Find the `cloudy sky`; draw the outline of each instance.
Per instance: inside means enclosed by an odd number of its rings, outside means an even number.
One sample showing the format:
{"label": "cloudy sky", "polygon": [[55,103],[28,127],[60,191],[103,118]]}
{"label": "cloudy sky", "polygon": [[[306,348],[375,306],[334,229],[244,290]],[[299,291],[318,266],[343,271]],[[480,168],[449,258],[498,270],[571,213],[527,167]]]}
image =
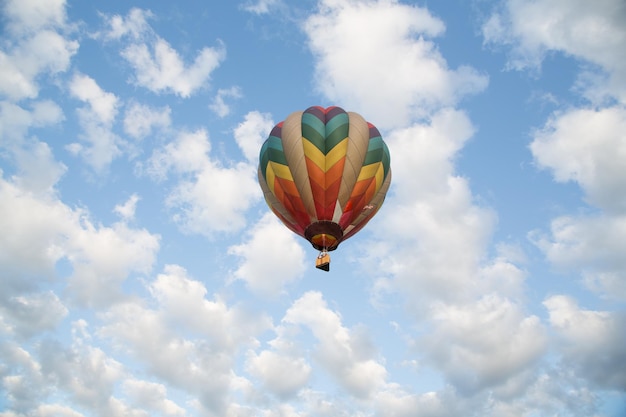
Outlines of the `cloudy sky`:
{"label": "cloudy sky", "polygon": [[[2,0],[0,29],[0,417],[234,416],[620,417],[626,414],[626,61],[626,3],[622,0],[451,0],[447,1],[341,0],[126,1]],[[282,226],[267,209],[256,179],[258,152],[273,125],[291,113],[314,105],[336,105],[361,114],[379,128],[390,149],[393,181],[384,207],[362,232],[335,251],[330,273],[314,269],[315,249]]]}

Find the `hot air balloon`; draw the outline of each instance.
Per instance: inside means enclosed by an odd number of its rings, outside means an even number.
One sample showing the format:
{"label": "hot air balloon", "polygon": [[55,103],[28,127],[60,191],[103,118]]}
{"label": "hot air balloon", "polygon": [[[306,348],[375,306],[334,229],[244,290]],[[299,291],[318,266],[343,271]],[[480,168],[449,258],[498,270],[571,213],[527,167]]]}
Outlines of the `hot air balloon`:
{"label": "hot air balloon", "polygon": [[338,245],[362,229],[381,207],[391,181],[390,158],[388,149],[376,127],[355,112],[348,112],[336,106],[326,108],[315,106],[303,111],[294,112],[275,126],[261,148],[259,162],[258,177],[266,202],[275,215],[292,231],[310,242],[320,253],[316,260],[316,268],[329,271],[330,257],[328,252],[336,249]]}

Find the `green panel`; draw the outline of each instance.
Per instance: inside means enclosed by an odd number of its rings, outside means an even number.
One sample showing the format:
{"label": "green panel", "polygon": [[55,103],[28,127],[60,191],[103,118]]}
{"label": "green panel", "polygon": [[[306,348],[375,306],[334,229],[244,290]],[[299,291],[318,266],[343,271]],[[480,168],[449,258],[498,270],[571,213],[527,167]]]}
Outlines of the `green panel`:
{"label": "green panel", "polygon": [[390,168],[390,154],[387,146],[383,141],[383,150],[384,152],[382,160],[384,171],[384,177],[386,178],[389,172]]}
{"label": "green panel", "polygon": [[274,136],[269,136],[267,140],[263,144],[260,153],[260,161],[259,163],[264,176],[267,168],[267,164],[271,161],[279,163],[287,166],[287,161],[284,152],[281,138]]}
{"label": "green panel", "polygon": [[349,124],[348,115],[344,113],[336,116],[327,124],[326,128],[326,154],[331,150],[339,143],[347,137],[349,132]]}
{"label": "green panel", "polygon": [[266,180],[266,176],[265,174],[267,165],[269,162],[269,153],[267,152],[269,148],[269,140],[266,140],[263,144],[261,148],[259,159],[259,164],[261,168],[260,170],[263,174],[265,180]]}
{"label": "green panel", "polygon": [[302,136],[307,139],[323,153],[326,154],[325,135],[325,127],[322,121],[314,115],[305,112],[302,115]]}
{"label": "green panel", "polygon": [[368,151],[367,151],[363,165],[367,165],[378,162],[383,162],[385,165],[385,158],[387,158],[387,162],[386,166],[385,171],[387,171],[389,166],[389,154],[388,149],[381,136],[377,136],[370,139],[368,146]]}

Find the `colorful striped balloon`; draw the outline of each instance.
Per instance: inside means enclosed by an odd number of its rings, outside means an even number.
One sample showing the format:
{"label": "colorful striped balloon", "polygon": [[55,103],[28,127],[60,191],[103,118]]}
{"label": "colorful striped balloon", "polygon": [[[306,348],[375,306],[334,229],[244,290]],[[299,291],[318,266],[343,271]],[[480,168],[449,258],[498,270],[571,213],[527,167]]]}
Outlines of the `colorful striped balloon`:
{"label": "colorful striped balloon", "polygon": [[274,127],[261,149],[258,176],[268,206],[289,229],[308,240],[317,250],[328,251],[336,249],[339,244],[359,231],[380,209],[391,181],[390,158],[388,149],[376,127],[366,121],[358,114],[334,106],[329,108],[311,107],[304,111],[295,112]]}

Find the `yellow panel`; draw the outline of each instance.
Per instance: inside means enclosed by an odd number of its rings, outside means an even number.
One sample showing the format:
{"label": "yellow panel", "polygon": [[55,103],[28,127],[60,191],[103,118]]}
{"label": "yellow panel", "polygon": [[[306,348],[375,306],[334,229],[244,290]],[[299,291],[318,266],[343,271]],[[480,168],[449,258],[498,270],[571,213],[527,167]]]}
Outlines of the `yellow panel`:
{"label": "yellow panel", "polygon": [[302,137],[302,142],[304,150],[304,154],[313,162],[324,172],[325,172],[326,163],[324,154],[314,145],[308,140]]}
{"label": "yellow panel", "polygon": [[384,167],[382,163],[380,163],[377,171],[375,175],[376,177],[376,190],[378,191],[380,188],[382,184],[384,177]]}
{"label": "yellow panel", "polygon": [[[271,161],[270,161],[268,165],[269,166],[270,164],[273,170],[274,174],[280,178],[285,179],[292,181],[293,181],[293,178],[290,170],[288,166],[278,163]],[[268,182],[269,184],[269,180],[268,178]]]}
{"label": "yellow panel", "polygon": [[359,176],[357,180],[358,181],[371,178],[375,176],[379,168],[382,164],[383,163],[377,162],[379,163],[375,163],[367,165],[363,167],[362,168]]}
{"label": "yellow panel", "polygon": [[266,172],[266,183],[272,194],[275,194],[274,188],[275,180],[275,176],[273,168],[271,163],[267,165]]}
{"label": "yellow panel", "polygon": [[326,168],[329,168],[336,164],[339,160],[345,156],[347,151],[348,145],[348,138],[345,138],[332,149],[326,156]]}

